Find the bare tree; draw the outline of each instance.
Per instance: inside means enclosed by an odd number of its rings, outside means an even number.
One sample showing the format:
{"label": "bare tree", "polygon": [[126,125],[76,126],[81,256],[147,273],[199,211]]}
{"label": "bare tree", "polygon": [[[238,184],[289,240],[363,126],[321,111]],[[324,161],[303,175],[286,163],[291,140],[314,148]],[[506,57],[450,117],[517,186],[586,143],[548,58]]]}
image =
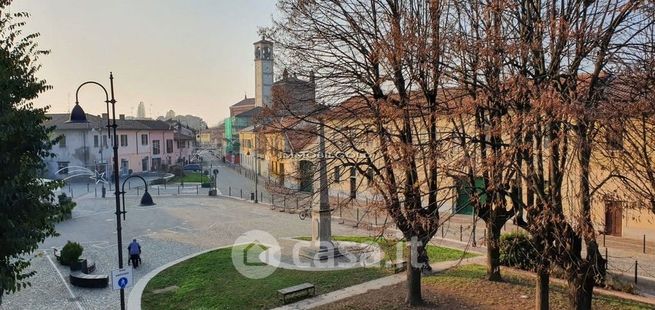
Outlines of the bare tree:
{"label": "bare tree", "polygon": [[[450,188],[442,185],[446,172],[444,156],[445,141],[438,131],[437,116],[443,106],[437,95],[438,89],[445,83],[441,65],[442,43],[446,19],[443,13],[447,3],[440,1],[383,1],[379,0],[321,1],[281,0],[278,5],[283,16],[275,27],[275,40],[293,62],[301,65],[298,71],[314,71],[320,94],[316,98],[325,108],[316,113],[303,113],[303,120],[325,125],[325,137],[331,148],[351,155],[339,159],[340,164],[353,168],[367,180],[367,187],[383,201],[384,208],[409,243],[408,286],[407,303],[414,305],[422,302],[421,293],[419,255],[436,232],[440,224],[439,208],[450,198]],[[360,139],[368,139],[368,143],[361,143]]]}

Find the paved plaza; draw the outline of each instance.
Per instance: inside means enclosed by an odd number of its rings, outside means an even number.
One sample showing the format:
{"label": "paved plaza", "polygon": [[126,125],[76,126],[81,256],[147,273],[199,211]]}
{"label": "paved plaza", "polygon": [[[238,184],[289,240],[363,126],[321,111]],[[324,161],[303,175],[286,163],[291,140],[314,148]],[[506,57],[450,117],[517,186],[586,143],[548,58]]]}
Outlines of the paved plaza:
{"label": "paved plaza", "polygon": [[[144,189],[137,181],[126,186],[127,217],[123,224],[124,257],[128,257],[126,247],[131,239],[137,238],[143,247],[143,265],[134,271],[135,282],[154,269],[183,257],[206,250],[230,245],[243,233],[254,229],[267,231],[277,238],[285,238],[311,235],[311,224],[309,220],[301,221],[297,215],[270,209],[270,195],[260,184],[258,191],[264,196],[263,203],[255,204],[239,197],[249,198],[249,193],[254,191],[254,183],[236,170],[226,166],[213,157],[206,164],[205,170],[210,167],[219,169],[218,186],[220,197],[208,197],[208,190],[195,183],[156,185],[148,187],[157,205],[148,207],[137,206]],[[62,190],[72,193],[78,205],[73,212],[73,218],[56,225],[60,236],[46,240],[34,254],[31,268],[38,273],[31,279],[32,287],[4,297],[1,309],[119,309],[119,293],[110,288],[100,289],[85,289],[70,286],[68,279],[69,268],[59,265],[54,258],[52,248],[61,248],[69,240],[81,243],[84,247],[84,256],[96,262],[98,274],[108,274],[117,267],[117,252],[115,203],[113,192],[108,190],[106,198],[100,198],[100,184],[73,183]],[[456,216],[449,221],[433,240],[433,244],[484,252],[484,247],[473,248],[466,245],[471,237],[470,216]],[[614,246],[620,240],[607,240],[610,248],[610,270],[628,272],[636,258],[640,263],[640,271],[647,271],[639,275],[648,277],[655,266],[653,255],[643,255]],[[333,235],[359,235],[370,233],[353,227],[352,223],[375,220],[352,214],[338,218],[338,214],[334,214]],[[479,221],[476,236],[479,246],[483,244],[484,228]],[[507,230],[515,229],[509,224]],[[126,295],[126,301],[130,292],[128,288]]]}
{"label": "paved plaza", "polygon": [[[154,195],[156,206],[146,207],[138,206],[138,196],[131,192],[126,198],[127,210],[127,220],[123,222],[123,234],[124,248],[132,238],[138,238],[143,248],[143,264],[134,272],[135,282],[153,269],[182,257],[204,250],[232,244],[241,234],[254,229],[264,230],[279,238],[311,235],[311,221],[301,221],[297,215],[273,211],[268,206],[222,197],[209,197],[205,195]],[[38,273],[31,279],[32,287],[17,293],[5,296],[1,309],[119,309],[119,293],[110,289],[84,289],[70,286],[68,282],[69,268],[59,265],[54,259],[51,247],[61,248],[68,240],[79,242],[84,246],[84,256],[97,262],[97,274],[107,274],[117,266],[115,203],[112,196],[103,199],[87,193],[76,198],[78,205],[73,213],[73,218],[57,225],[60,236],[46,240],[35,254],[31,267]],[[348,235],[362,233],[348,226],[334,225],[333,233]]]}

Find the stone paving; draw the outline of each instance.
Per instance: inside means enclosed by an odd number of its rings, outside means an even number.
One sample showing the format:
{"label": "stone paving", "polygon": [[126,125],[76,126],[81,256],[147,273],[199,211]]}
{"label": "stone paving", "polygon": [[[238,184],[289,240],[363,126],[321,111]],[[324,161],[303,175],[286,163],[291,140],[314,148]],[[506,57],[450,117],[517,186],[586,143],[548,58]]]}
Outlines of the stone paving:
{"label": "stone paving", "polygon": [[[241,234],[254,229],[267,231],[278,239],[311,234],[311,221],[300,221],[297,215],[271,211],[268,206],[222,197],[210,197],[202,195],[187,195],[153,196],[157,206],[147,207],[136,206],[139,199],[135,193],[126,197],[127,219],[123,224],[123,246],[127,248],[127,243],[133,238],[138,238],[143,248],[143,264],[134,273],[135,281],[150,271],[166,263],[199,251],[232,244]],[[56,225],[60,236],[46,240],[35,254],[31,268],[38,273],[31,279],[32,287],[15,294],[5,295],[1,309],[119,309],[119,293],[110,289],[85,289],[73,287],[68,291],[68,270],[54,261],[54,267],[50,260],[54,260],[51,247],[62,247],[68,240],[80,242],[85,248],[84,255],[97,262],[97,273],[106,274],[117,267],[117,246],[113,197],[97,198],[82,195],[76,198],[78,205],[74,212],[74,218]],[[336,225],[332,228],[335,234],[353,235],[363,233],[351,227]],[[58,275],[57,270],[62,274],[65,281]]]}

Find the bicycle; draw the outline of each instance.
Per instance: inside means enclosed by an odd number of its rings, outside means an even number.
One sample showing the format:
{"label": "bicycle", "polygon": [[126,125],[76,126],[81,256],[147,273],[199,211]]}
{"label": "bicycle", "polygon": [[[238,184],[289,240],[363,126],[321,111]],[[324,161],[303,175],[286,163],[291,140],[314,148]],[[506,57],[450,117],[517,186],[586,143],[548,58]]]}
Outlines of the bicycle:
{"label": "bicycle", "polygon": [[311,208],[305,208],[299,212],[299,217],[301,220],[305,220],[310,214]]}

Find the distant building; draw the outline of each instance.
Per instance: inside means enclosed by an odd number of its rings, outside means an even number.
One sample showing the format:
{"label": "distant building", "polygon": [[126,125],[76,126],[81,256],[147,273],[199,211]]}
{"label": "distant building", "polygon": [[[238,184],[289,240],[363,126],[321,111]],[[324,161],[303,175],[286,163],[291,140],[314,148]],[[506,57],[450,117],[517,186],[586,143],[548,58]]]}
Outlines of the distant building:
{"label": "distant building", "polygon": [[247,98],[247,96],[244,96],[244,99],[230,106],[230,117],[236,116],[236,115],[252,109],[255,107],[255,98]]}
{"label": "distant building", "polygon": [[274,80],[274,64],[273,43],[264,39],[263,39],[254,43],[255,69],[255,106],[260,107],[268,107],[271,105],[273,78]]}
{"label": "distant building", "polygon": [[136,118],[139,119],[145,119],[146,117],[146,113],[145,104],[142,102],[140,102],[137,109],[137,113]]}
{"label": "distant building", "polygon": [[[178,163],[184,163],[190,161],[193,152],[195,135],[192,130],[162,121],[154,120],[143,120],[127,119],[121,114],[117,120],[117,140],[119,148],[119,169],[121,176],[133,173],[163,170],[168,166]],[[46,159],[47,170],[45,174],[49,178],[58,179],[65,178],[74,174],[74,167],[82,167],[93,171],[104,172],[107,177],[111,176],[113,169],[113,133],[107,134],[107,115],[97,116],[87,114],[88,123],[67,123],[70,114],[50,114],[45,126],[55,126],[54,135],[63,137],[59,143],[53,147],[52,151],[56,157]]]}

